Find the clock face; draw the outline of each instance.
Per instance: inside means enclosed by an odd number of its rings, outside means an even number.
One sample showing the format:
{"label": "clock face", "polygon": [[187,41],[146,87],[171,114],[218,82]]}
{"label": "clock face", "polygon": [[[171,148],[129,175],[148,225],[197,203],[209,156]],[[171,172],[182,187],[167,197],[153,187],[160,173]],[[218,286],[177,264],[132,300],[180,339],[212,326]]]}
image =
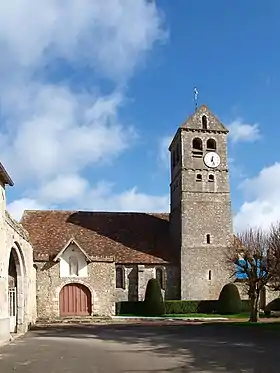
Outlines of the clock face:
{"label": "clock face", "polygon": [[204,162],[207,167],[214,168],[218,167],[220,164],[220,156],[215,152],[209,152],[205,154],[204,158]]}

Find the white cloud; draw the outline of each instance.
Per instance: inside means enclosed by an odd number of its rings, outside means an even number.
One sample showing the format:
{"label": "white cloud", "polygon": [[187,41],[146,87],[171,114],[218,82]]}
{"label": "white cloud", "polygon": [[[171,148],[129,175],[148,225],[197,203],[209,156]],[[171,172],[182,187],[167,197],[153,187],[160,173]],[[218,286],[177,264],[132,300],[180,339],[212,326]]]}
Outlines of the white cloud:
{"label": "white cloud", "polygon": [[[111,162],[133,142],[137,135],[131,123],[122,123],[119,113],[120,107],[125,104],[124,90],[129,78],[156,42],[165,40],[166,34],[162,26],[162,17],[155,3],[147,0],[109,0],[105,1],[75,0],[64,2],[57,0],[41,0],[38,4],[32,0],[18,0],[16,4],[12,2],[1,2],[0,7],[0,77],[2,128],[0,135],[0,157],[16,183],[23,191],[23,197],[10,203],[7,209],[18,218],[24,208],[39,209],[59,205],[70,206],[89,206],[89,196],[100,196],[94,201],[99,208],[138,209],[161,209],[166,204],[166,197],[147,196],[134,189],[115,195],[113,189],[106,184],[102,183],[94,187],[81,175],[85,168],[98,163]],[[110,79],[115,85],[111,93],[103,95],[100,87],[92,87],[91,92],[78,92],[69,86],[65,78],[63,85],[53,80],[47,82],[46,69],[55,67],[61,60],[75,71],[81,71],[85,66],[90,78],[97,76]],[[32,189],[26,189],[32,181]]]}
{"label": "white cloud", "polygon": [[173,136],[165,136],[161,138],[159,142],[159,154],[158,156],[160,165],[162,165],[166,168],[169,168],[170,166],[170,156],[169,147],[173,138]]}
{"label": "white cloud", "polygon": [[52,180],[48,183],[43,185],[39,190],[38,195],[40,199],[48,203],[61,203],[65,202],[74,201],[85,195],[89,188],[89,184],[87,180],[77,174],[63,175],[58,176]]}
{"label": "white cloud", "polygon": [[43,210],[47,208],[47,206],[39,204],[37,201],[31,198],[22,198],[18,200],[16,200],[7,205],[7,209],[14,219],[19,220],[20,220],[21,217],[24,210],[28,209],[29,210]]}
{"label": "white cloud", "polygon": [[138,191],[137,187],[134,187],[123,192],[119,194],[114,194],[112,190],[112,185],[103,183],[103,184],[98,185],[96,189],[92,190],[90,195],[92,196],[91,200],[93,201],[89,208],[96,210],[104,209],[110,211],[123,211],[156,212],[165,212],[169,211],[169,197],[164,195],[162,196],[149,195]]}
{"label": "white cloud", "polygon": [[247,201],[244,202],[237,213],[234,218],[235,231],[241,231],[249,227],[261,227],[266,229],[273,223],[280,221],[280,191],[279,187],[280,183],[280,163],[276,163],[273,165],[262,169],[256,177],[250,179],[246,179],[240,186],[243,191]]}
{"label": "white cloud", "polygon": [[31,0],[19,0],[15,2],[0,2],[0,48],[5,53],[1,53],[1,69],[10,69],[10,65],[18,65],[30,69],[41,65],[55,57],[61,57],[72,63],[80,63],[96,68],[111,77],[117,78],[131,73],[135,67],[143,53],[149,50],[155,41],[162,39],[166,36],[161,27],[162,21],[158,10],[154,2],[143,0],[112,0],[101,1],[81,0],[62,1],[58,0],[42,0],[38,3]]}
{"label": "white cloud", "polygon": [[[15,110],[9,117],[9,128],[6,133],[6,139],[0,151],[2,159],[14,177],[15,181],[20,181],[24,178],[35,178],[39,179],[53,177],[60,173],[78,172],[88,165],[103,161],[109,161],[132,144],[136,132],[131,128],[125,127],[119,122],[117,113],[120,106],[123,102],[122,94],[116,93],[106,97],[92,97],[88,95],[73,94],[68,88],[51,85],[37,85],[20,89],[23,108],[20,112]],[[17,95],[11,95],[10,106],[16,106]],[[17,124],[21,118],[20,126]]]}
{"label": "white cloud", "polygon": [[229,157],[228,160],[230,171],[233,176],[240,179],[240,178],[244,179],[246,176],[246,174],[243,168],[243,166],[237,163],[235,158]]}
{"label": "white cloud", "polygon": [[[126,190],[120,193],[114,193],[112,183],[104,182],[100,182],[95,186],[90,189],[88,182],[84,179],[69,176],[64,179],[62,178],[53,181],[37,192],[37,195],[32,198],[24,198],[14,201],[7,206],[8,210],[15,219],[20,220],[22,214],[25,209],[39,209],[57,208],[53,203],[64,202],[64,209],[73,209],[97,211],[111,211],[134,212],[169,212],[169,196],[165,195],[159,196],[146,194],[141,192],[135,187]],[[73,187],[67,183],[73,181]]]}
{"label": "white cloud", "polygon": [[257,140],[261,137],[260,133],[259,124],[250,124],[244,123],[242,119],[239,118],[234,121],[228,125],[226,126],[229,130],[229,138],[235,143],[245,141],[249,142],[253,142]]}

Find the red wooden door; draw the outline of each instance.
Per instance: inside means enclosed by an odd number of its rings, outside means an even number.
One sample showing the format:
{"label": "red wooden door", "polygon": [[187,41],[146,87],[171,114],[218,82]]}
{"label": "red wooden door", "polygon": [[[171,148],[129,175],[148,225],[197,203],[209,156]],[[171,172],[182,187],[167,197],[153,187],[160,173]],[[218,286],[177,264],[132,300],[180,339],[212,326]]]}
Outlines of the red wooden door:
{"label": "red wooden door", "polygon": [[86,286],[79,284],[73,283],[75,284],[69,284],[63,287],[60,293],[60,316],[87,316],[91,315],[91,295],[89,290]]}

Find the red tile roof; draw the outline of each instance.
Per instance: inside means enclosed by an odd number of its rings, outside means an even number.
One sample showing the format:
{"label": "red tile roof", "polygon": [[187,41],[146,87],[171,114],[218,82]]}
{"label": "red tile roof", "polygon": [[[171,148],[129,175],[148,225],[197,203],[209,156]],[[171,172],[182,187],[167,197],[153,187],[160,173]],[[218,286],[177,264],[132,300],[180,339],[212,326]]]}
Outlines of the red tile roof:
{"label": "red tile roof", "polygon": [[24,228],[28,231],[31,243],[34,249],[34,260],[42,260],[48,258],[52,260],[67,243],[71,238],[75,239],[80,246],[89,256],[98,257],[114,257],[117,263],[140,263],[144,264],[153,263],[176,262],[177,258],[171,246],[169,234],[169,214],[130,213],[110,212],[63,211],[35,211],[29,210],[24,212],[21,222]]}

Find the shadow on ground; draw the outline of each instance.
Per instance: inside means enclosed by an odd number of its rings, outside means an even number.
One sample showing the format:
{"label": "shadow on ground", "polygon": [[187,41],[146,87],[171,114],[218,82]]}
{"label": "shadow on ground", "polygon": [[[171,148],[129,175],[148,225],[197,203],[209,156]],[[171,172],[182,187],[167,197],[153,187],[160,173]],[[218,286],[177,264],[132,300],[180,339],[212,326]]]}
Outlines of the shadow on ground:
{"label": "shadow on ground", "polygon": [[[71,325],[38,327],[33,332],[38,337],[52,337],[79,338],[83,339],[92,338],[105,341],[113,341],[122,344],[122,353],[129,350],[130,346],[138,346],[138,351],[146,349],[160,356],[173,358],[179,357],[183,363],[171,369],[161,370],[161,372],[172,372],[176,373],[189,372],[223,372],[242,372],[279,373],[280,354],[279,349],[279,331],[270,331],[257,328],[244,327],[240,328],[226,323],[206,323],[208,324],[162,325],[125,324],[97,325]],[[144,372],[135,368],[129,372]],[[156,369],[149,372],[157,372]]]}

